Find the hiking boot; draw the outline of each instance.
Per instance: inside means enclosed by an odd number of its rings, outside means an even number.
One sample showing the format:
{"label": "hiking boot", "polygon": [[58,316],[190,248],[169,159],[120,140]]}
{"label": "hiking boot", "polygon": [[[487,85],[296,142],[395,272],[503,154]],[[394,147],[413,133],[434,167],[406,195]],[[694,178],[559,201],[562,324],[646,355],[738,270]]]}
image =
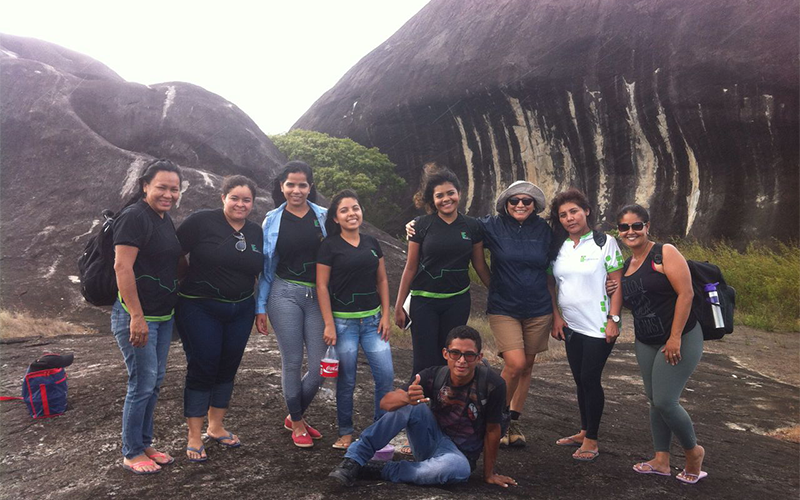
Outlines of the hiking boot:
{"label": "hiking boot", "polygon": [[341,485],[349,487],[354,485],[355,482],[358,477],[362,467],[359,463],[354,460],[346,457],[328,476],[329,477],[337,480]]}
{"label": "hiking boot", "polygon": [[522,433],[519,424],[517,420],[512,420],[509,426],[507,434],[508,441],[508,445],[512,447],[524,447],[526,444],[525,436]]}
{"label": "hiking boot", "polygon": [[375,480],[383,480],[382,473],[386,462],[378,461],[371,460],[361,467],[359,477],[364,479]]}

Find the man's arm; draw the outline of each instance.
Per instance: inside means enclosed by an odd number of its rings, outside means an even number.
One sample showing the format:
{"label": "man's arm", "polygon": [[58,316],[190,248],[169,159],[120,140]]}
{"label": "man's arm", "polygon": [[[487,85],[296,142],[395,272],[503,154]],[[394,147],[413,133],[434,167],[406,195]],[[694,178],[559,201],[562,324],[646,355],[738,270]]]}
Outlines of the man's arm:
{"label": "man's arm", "polygon": [[484,439],[484,477],[486,482],[490,484],[495,484],[504,487],[518,484],[510,477],[493,473],[501,436],[501,428],[500,424],[487,423]]}
{"label": "man's arm", "polygon": [[380,408],[386,411],[393,411],[408,405],[416,405],[422,403],[426,403],[430,400],[425,397],[420,381],[420,375],[417,374],[413,383],[409,386],[408,391],[401,389],[397,389],[384,395],[380,402]]}

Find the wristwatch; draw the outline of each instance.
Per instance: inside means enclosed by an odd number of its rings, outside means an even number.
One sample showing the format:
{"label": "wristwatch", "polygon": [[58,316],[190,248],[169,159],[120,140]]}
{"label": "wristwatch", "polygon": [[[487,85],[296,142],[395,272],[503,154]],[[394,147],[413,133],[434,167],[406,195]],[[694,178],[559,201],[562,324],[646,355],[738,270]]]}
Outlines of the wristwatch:
{"label": "wristwatch", "polygon": [[606,316],[608,317],[607,318],[614,322],[615,324],[619,325],[621,319],[619,315],[614,315],[610,314]]}

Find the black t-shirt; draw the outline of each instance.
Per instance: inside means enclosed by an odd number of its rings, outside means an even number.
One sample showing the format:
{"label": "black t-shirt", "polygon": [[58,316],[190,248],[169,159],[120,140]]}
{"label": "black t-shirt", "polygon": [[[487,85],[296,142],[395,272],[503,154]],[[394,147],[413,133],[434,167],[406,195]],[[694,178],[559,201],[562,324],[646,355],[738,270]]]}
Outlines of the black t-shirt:
{"label": "black t-shirt", "polygon": [[143,199],[123,210],[113,223],[113,237],[114,245],[123,245],[135,247],[139,249],[133,268],[136,281],[138,296],[146,319],[151,321],[166,320],[170,318],[177,300],[177,264],[182,252],[173,223],[167,212],[162,219]]}
{"label": "black t-shirt", "polygon": [[317,263],[331,267],[329,286],[331,297],[331,306],[334,317],[347,318],[358,318],[370,316],[377,313],[381,306],[376,287],[379,260],[383,255],[380,245],[374,237],[361,233],[359,245],[355,247],[343,239],[339,233],[325,239],[320,246],[317,257]]}
{"label": "black t-shirt", "polygon": [[476,219],[459,214],[454,222],[448,224],[435,213],[417,219],[415,223],[415,235],[409,240],[420,244],[419,269],[411,284],[412,294],[436,298],[443,298],[466,291],[470,283],[468,270],[471,259],[473,245],[483,241],[483,232],[480,224]]}
{"label": "black t-shirt", "polygon": [[[487,368],[484,372],[488,377],[486,401],[483,405],[478,399],[478,371],[472,381],[462,386],[453,386],[448,373],[445,383],[438,392],[434,393],[435,377],[441,366],[428,367],[420,373],[420,381],[425,397],[430,399],[430,406],[440,428],[467,458],[474,463],[479,457],[482,451],[487,424],[501,424],[503,419],[503,410],[506,398],[506,386],[504,380],[492,370]],[[402,388],[408,390],[410,383]]]}
{"label": "black t-shirt", "polygon": [[[189,253],[190,263],[187,276],[181,283],[180,292],[183,296],[208,298],[235,302],[250,297],[254,292],[255,279],[263,267],[263,234],[260,226],[248,220],[240,231],[235,231],[226,219],[222,209],[198,211],[190,215],[176,231],[184,252]],[[237,250],[236,245],[241,239],[237,235],[244,236],[244,251]]]}
{"label": "black t-shirt", "polygon": [[[660,345],[665,343],[670,336],[677,298],[677,294],[674,290],[666,275],[653,269],[652,252],[636,271],[629,276],[623,276],[622,280],[623,304],[632,311],[634,322],[635,338],[646,345]],[[681,334],[689,332],[696,324],[696,317],[691,311]]]}
{"label": "black t-shirt", "polygon": [[317,218],[313,210],[309,209],[305,216],[300,218],[292,214],[287,210],[283,212],[280,224],[278,240],[276,244],[276,251],[279,257],[279,261],[276,270],[276,274],[280,279],[315,287],[317,252],[324,237]]}

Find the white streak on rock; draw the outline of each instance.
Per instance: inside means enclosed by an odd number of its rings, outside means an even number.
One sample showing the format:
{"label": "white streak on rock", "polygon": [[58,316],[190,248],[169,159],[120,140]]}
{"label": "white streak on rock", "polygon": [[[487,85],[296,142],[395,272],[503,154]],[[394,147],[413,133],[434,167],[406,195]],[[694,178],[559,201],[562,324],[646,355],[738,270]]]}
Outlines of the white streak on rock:
{"label": "white streak on rock", "polygon": [[651,198],[655,190],[655,175],[657,170],[656,155],[648,141],[639,118],[635,100],[635,82],[629,83],[623,79],[628,95],[629,102],[626,108],[628,124],[630,128],[630,135],[632,154],[632,162],[637,171],[637,185],[635,195],[635,202],[649,209]]}
{"label": "white streak on rock", "polygon": [[773,95],[765,94],[762,97],[762,101],[764,108],[764,114],[766,118],[766,121],[771,140],[772,141],[774,140],[772,126],[772,122],[775,108]]}
{"label": "white streak on rock", "polygon": [[181,184],[180,196],[175,205],[176,209],[180,207],[180,203],[182,200],[183,195],[188,189],[190,185],[189,181],[187,180],[183,180]]}
{"label": "white streak on rock", "polygon": [[518,99],[509,96],[508,100],[515,114],[517,124],[513,126],[514,131],[518,141],[520,149],[520,154],[524,171],[524,175],[517,175],[518,180],[523,178],[535,184],[537,183],[533,144],[525,121],[524,112]]}
{"label": "white streak on rock", "polygon": [[165,99],[162,110],[162,121],[166,118],[168,110],[174,102],[176,94],[176,90],[175,86],[168,86],[166,92]]}
{"label": "white streak on rock", "polygon": [[692,227],[697,215],[697,209],[699,202],[701,192],[700,191],[699,166],[695,155],[693,151],[683,136],[683,140],[688,159],[689,167],[689,177],[690,185],[687,197],[688,212],[687,223],[684,236],[688,235]]}
{"label": "white streak on rock", "polygon": [[598,167],[598,191],[597,195],[598,205],[598,212],[601,216],[605,214],[611,201],[606,170],[606,160],[604,150],[604,139],[603,132],[601,128],[602,123],[598,106],[600,99],[600,92],[586,92],[590,95],[589,104],[589,108],[591,115],[591,121],[594,150],[594,157],[596,158]]}
{"label": "white streak on rock", "polygon": [[17,59],[20,57],[15,52],[5,49],[0,49],[0,52],[11,58]]}
{"label": "white streak on rock", "polygon": [[520,178],[520,172],[519,174],[520,165],[516,164],[513,160],[515,155],[512,146],[510,139],[509,131],[507,126],[505,126],[505,122],[501,117],[501,122],[503,126],[504,135],[509,156],[508,156],[512,164],[510,165],[512,172],[512,179],[516,180]]}
{"label": "white streak on rock", "polygon": [[91,226],[86,232],[81,234],[74,237],[73,236],[73,241],[76,242],[83,237],[92,234],[93,231],[96,226],[100,224],[100,219],[96,219],[92,221],[92,225]]}
{"label": "white streak on rock", "polygon": [[[669,134],[665,111],[658,96],[657,85],[654,85],[654,93],[657,109],[657,127],[666,147],[667,152],[672,160],[673,165],[675,165],[675,157]],[[678,192],[678,175],[677,171],[673,171],[671,188],[673,192]]]}
{"label": "white streak on rock", "polygon": [[55,273],[60,262],[62,258],[62,256],[58,256],[52,264],[52,265],[48,267],[46,271],[42,274],[42,278],[44,279],[48,279],[52,277]]}
{"label": "white streak on rock", "polygon": [[132,162],[129,167],[124,178],[120,192],[120,196],[124,199],[133,195],[138,188],[138,178],[141,171],[146,162],[144,158],[139,157]]}
{"label": "white streak on rock", "polygon": [[464,154],[467,174],[467,193],[466,200],[464,207],[465,212],[469,212],[472,204],[474,193],[474,176],[473,151],[469,148],[466,133],[461,118],[457,116],[453,116],[457,124],[462,140],[462,149]]}
{"label": "white streak on rock", "polygon": [[78,284],[80,283],[80,280],[78,276],[72,275],[67,276],[67,277],[71,283]]}
{"label": "white streak on rock", "polygon": [[488,115],[484,115],[483,117],[490,140],[490,144],[492,156],[492,165],[495,183],[493,199],[501,192],[503,183],[502,176],[502,171],[494,131],[490,121]]}
{"label": "white streak on rock", "polygon": [[49,235],[52,231],[56,229],[56,227],[52,225],[44,227],[40,232],[39,230],[38,236],[42,236],[43,237]]}
{"label": "white streak on rock", "polygon": [[704,121],[703,111],[700,103],[699,102],[697,106],[698,108],[698,113],[700,121],[703,130],[707,135],[708,131],[706,125]]}
{"label": "white streak on rock", "polygon": [[214,183],[209,173],[201,171],[197,171],[203,178],[205,185],[209,187],[214,188]]}

